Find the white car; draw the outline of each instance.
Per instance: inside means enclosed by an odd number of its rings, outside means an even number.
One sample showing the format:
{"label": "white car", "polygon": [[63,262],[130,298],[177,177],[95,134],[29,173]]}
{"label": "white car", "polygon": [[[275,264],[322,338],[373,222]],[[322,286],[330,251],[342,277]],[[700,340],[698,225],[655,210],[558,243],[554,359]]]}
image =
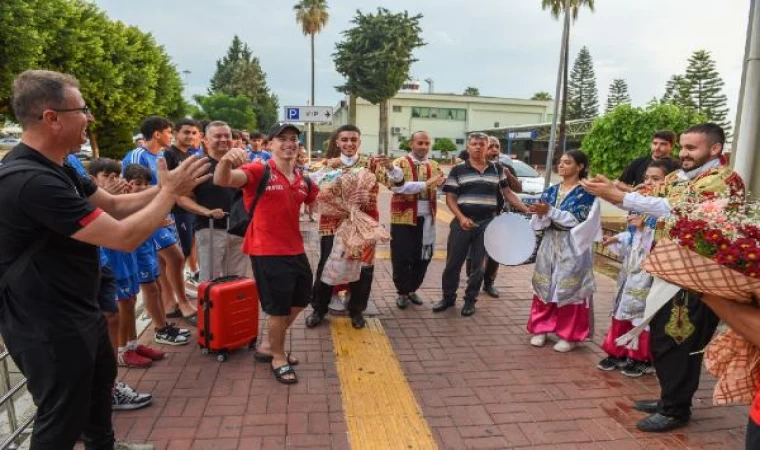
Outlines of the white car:
{"label": "white car", "polygon": [[538,202],[544,190],[544,177],[529,165],[518,159],[513,159],[506,155],[502,155],[499,159],[500,163],[511,166],[515,171],[517,177],[520,181],[522,186],[522,192],[516,195],[525,203],[532,204]]}

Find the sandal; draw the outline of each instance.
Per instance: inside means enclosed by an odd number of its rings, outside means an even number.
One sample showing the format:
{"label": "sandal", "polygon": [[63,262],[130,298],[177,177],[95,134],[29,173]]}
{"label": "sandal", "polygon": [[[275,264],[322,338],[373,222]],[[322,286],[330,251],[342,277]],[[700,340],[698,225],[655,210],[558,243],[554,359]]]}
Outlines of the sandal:
{"label": "sandal", "polygon": [[[284,365],[276,368],[272,367],[274,378],[279,382],[285,384],[294,384],[298,382],[295,372],[293,368],[289,363]],[[294,378],[284,378],[287,374],[292,374]]]}
{"label": "sandal", "polygon": [[[267,363],[271,362],[273,359],[273,355],[261,352],[257,350],[254,353],[254,360],[258,362]],[[292,355],[290,352],[286,352],[286,357],[289,365],[294,366],[298,365],[300,361],[294,357]]]}
{"label": "sandal", "polygon": [[179,319],[183,317],[181,310],[177,307],[171,312],[165,314],[165,317],[169,319]]}

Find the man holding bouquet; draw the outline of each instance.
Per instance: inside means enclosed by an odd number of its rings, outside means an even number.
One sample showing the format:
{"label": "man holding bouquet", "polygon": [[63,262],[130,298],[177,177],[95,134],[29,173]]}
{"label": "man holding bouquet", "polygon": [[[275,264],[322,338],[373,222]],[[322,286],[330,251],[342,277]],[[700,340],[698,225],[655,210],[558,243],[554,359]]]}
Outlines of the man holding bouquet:
{"label": "man holding bouquet", "polygon": [[[346,201],[353,201],[362,203],[361,210],[375,220],[379,220],[377,201],[379,185],[385,178],[387,169],[392,168],[392,160],[381,157],[371,158],[359,153],[361,145],[361,131],[354,125],[343,125],[335,131],[337,146],[341,153],[339,157],[324,161],[312,178],[318,180],[323,178],[319,172],[332,172],[338,170],[345,173],[366,169],[376,174],[378,181],[368,192],[357,192],[351,200],[341,192],[333,193]],[[306,326],[310,328],[318,326],[323,320],[328,311],[328,307],[333,293],[333,287],[322,280],[323,271],[335,243],[335,235],[345,218],[328,214],[322,213],[319,220],[318,229],[321,236],[320,245],[320,257],[313,289],[311,303],[313,311],[306,319]],[[353,328],[362,329],[366,324],[363,314],[368,304],[374,272],[374,245],[367,245],[361,256],[362,265],[359,280],[349,283],[350,299],[347,307]]]}
{"label": "man holding bouquet", "polygon": [[[649,432],[665,432],[686,425],[690,420],[692,398],[698,387],[703,357],[701,352],[713,336],[719,320],[713,311],[700,300],[700,294],[686,290],[680,290],[669,302],[656,313],[650,324],[650,348],[661,389],[660,401],[640,401],[635,403],[635,409],[652,414],[637,424],[639,430]],[[633,210],[659,218],[670,216],[674,205],[686,195],[696,195],[707,200],[714,195],[726,194],[744,196],[744,183],[739,175],[726,166],[722,153],[726,135],[721,127],[712,123],[703,123],[685,130],[680,137],[680,158],[682,169],[670,174],[661,187],[652,191],[650,196],[621,191],[605,178],[600,176],[583,182],[584,189],[627,210]]]}

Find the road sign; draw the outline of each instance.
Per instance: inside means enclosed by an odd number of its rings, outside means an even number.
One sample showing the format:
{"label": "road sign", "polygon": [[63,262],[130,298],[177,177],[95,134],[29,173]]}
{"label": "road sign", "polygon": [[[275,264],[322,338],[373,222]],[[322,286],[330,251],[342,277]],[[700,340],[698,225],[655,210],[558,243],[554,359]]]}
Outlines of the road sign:
{"label": "road sign", "polygon": [[285,112],[285,120],[288,122],[332,122],[333,108],[325,106],[287,106],[284,108]]}
{"label": "road sign", "polygon": [[528,130],[526,131],[512,131],[508,132],[508,140],[535,140],[537,136],[537,130]]}

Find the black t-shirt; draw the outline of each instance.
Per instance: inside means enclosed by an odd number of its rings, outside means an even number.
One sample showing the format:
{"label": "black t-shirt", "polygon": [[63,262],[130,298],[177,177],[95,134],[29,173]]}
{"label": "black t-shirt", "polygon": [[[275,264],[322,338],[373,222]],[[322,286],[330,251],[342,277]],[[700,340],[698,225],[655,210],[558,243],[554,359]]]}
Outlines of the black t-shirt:
{"label": "black t-shirt", "polygon": [[[168,170],[172,170],[179,166],[184,160],[191,156],[189,152],[184,152],[174,145],[172,145],[163,151],[163,156],[166,161]],[[187,212],[186,210],[175,204],[175,205],[172,209],[172,213],[182,213]]]}
{"label": "black t-shirt", "polygon": [[[645,156],[636,159],[625,168],[619,179],[619,180],[631,186],[636,186],[643,183],[646,171],[649,165],[654,160],[649,156]],[[669,165],[669,172],[678,168],[678,163],[670,157],[663,160]]]}
{"label": "black t-shirt", "polygon": [[[193,191],[196,203],[208,209],[221,209],[229,214],[235,194],[239,192],[239,189],[233,188],[221,187],[214,184],[212,178],[197,186]],[[208,228],[209,224],[209,218],[205,216],[196,215],[195,226],[196,230]],[[225,229],[227,225],[226,219],[218,220],[214,219],[214,228],[219,229]],[[214,172],[218,162],[210,156],[207,157],[210,164],[210,174]]]}
{"label": "black t-shirt", "polygon": [[3,163],[22,158],[49,168],[59,173],[60,177],[42,170],[16,173],[3,178],[0,192],[0,276],[36,240],[49,233],[48,241],[35,256],[23,276],[9,281],[6,291],[0,294],[0,333],[18,349],[26,340],[47,341],[80,336],[90,346],[104,321],[96,299],[99,286],[100,272],[98,247],[69,238],[103,212],[85,199],[95,193],[97,186],[88,179],[80,178],[72,167],[57,165],[35,150],[22,143],[17,146],[4,158]]}

